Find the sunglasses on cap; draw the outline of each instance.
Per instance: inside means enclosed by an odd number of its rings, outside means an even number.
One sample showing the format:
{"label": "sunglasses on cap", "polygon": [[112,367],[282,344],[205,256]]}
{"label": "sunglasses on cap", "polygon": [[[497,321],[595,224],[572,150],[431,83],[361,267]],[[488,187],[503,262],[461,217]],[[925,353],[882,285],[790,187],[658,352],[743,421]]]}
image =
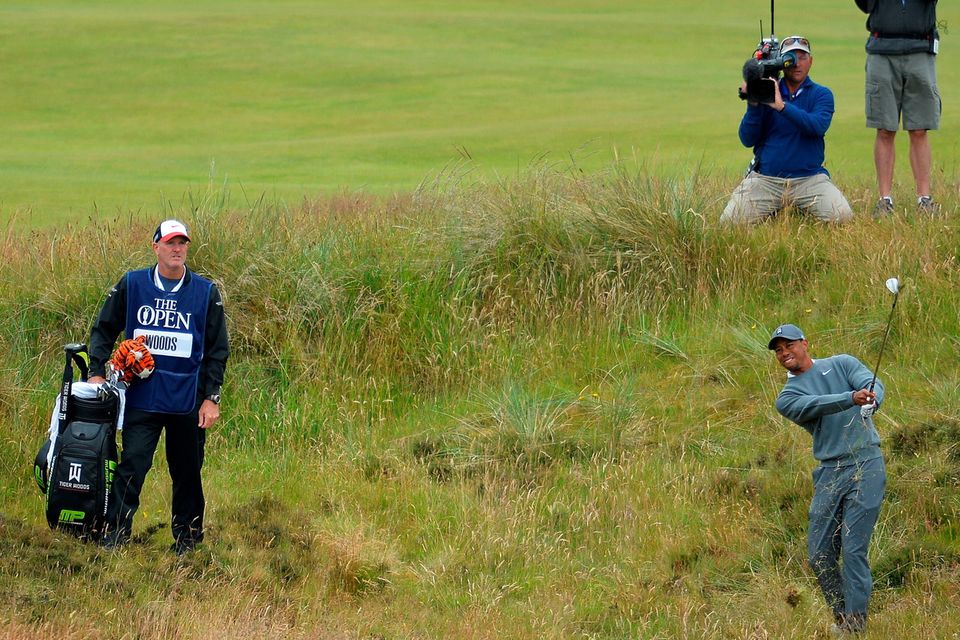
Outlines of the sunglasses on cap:
{"label": "sunglasses on cap", "polygon": [[791,36],[784,39],[781,43],[781,49],[794,48],[801,48],[801,47],[809,52],[811,49],[809,40],[801,36]]}

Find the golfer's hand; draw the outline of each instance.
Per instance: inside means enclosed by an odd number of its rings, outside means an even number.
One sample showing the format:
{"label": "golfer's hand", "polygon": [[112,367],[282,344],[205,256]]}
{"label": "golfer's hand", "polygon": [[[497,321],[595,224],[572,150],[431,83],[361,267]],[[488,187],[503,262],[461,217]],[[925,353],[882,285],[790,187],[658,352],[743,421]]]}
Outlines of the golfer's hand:
{"label": "golfer's hand", "polygon": [[875,403],[876,394],[866,389],[863,389],[852,392],[852,399],[855,405],[862,406]]}
{"label": "golfer's hand", "polygon": [[205,399],[199,409],[198,415],[199,419],[198,424],[199,427],[205,429],[209,428],[216,423],[220,416],[220,412],[219,405],[209,400]]}
{"label": "golfer's hand", "polygon": [[865,419],[869,418],[873,415],[876,410],[877,406],[875,402],[871,403],[860,407],[860,413],[862,418]]}

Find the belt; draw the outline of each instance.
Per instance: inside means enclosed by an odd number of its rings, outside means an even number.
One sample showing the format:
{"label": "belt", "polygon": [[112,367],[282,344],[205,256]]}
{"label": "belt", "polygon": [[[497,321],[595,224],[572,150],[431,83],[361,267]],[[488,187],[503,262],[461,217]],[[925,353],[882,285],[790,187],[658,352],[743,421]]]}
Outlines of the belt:
{"label": "belt", "polygon": [[930,41],[934,39],[934,34],[932,33],[923,34],[907,33],[889,33],[871,32],[872,37],[884,39],[885,38],[893,38],[908,39],[925,40]]}

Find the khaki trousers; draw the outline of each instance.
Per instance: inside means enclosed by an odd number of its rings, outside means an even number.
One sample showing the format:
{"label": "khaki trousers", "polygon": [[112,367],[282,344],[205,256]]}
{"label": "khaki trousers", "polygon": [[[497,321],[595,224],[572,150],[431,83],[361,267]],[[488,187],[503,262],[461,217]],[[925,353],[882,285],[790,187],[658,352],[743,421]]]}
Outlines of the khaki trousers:
{"label": "khaki trousers", "polygon": [[720,219],[721,223],[756,223],[773,216],[786,207],[793,206],[802,212],[811,214],[818,220],[824,222],[842,223],[853,219],[853,212],[847,200],[826,174],[820,174],[799,178],[777,178],[750,172],[734,191]]}

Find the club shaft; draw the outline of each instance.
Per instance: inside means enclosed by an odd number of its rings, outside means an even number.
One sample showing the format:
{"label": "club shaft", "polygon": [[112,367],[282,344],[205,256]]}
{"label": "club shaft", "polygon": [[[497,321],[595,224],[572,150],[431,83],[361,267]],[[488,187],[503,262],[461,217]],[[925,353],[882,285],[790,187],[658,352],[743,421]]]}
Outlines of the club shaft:
{"label": "club shaft", "polygon": [[873,377],[869,386],[869,390],[872,394],[875,385],[878,371],[889,333],[898,298],[899,292],[894,295],[894,299],[889,316],[881,346],[876,367],[874,370]]}

